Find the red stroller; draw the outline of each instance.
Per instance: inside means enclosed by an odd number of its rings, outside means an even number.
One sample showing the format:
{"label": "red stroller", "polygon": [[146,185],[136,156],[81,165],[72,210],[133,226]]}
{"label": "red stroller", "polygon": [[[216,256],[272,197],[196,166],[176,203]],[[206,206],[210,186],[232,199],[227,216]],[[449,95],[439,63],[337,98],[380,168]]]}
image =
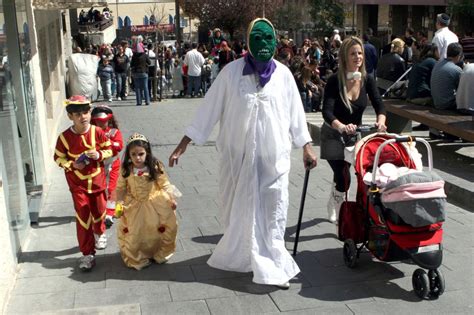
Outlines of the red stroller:
{"label": "red stroller", "polygon": [[[429,297],[436,298],[444,292],[445,284],[443,274],[437,269],[442,263],[442,226],[446,196],[444,192],[444,181],[432,171],[432,154],[430,145],[426,140],[412,137],[378,133],[370,135],[357,142],[355,153],[355,168],[357,180],[357,195],[355,203],[346,201],[341,205],[339,218],[338,233],[339,240],[344,241],[343,255],[346,266],[354,268],[363,248],[367,248],[371,254],[381,261],[393,261],[410,259],[420,267],[413,272],[412,283],[416,295],[423,299]],[[398,167],[405,167],[416,170],[415,163],[406,144],[410,142],[421,142],[427,147],[429,172],[414,172],[399,177],[391,187],[379,188],[376,179],[377,168],[384,163],[391,163]],[[371,185],[364,183],[363,178],[367,172],[372,172]]]}

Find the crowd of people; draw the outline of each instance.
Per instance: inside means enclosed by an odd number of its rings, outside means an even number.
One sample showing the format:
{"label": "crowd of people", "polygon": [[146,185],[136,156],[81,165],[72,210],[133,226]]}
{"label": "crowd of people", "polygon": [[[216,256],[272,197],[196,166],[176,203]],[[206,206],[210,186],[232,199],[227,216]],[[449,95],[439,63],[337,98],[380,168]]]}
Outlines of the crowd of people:
{"label": "crowd of people", "polygon": [[[129,89],[134,89],[137,96],[137,105],[141,105],[143,101],[148,105],[153,96],[160,91],[171,97],[203,97],[219,73],[229,63],[248,54],[247,41],[226,39],[221,30],[217,27],[212,32],[208,43],[176,43],[167,47],[157,46],[150,42],[145,42],[142,36],[133,36],[130,40],[114,45],[89,46],[85,51],[97,55],[100,59],[97,74],[100,79],[103,100],[112,101],[114,93],[117,100],[127,99]],[[468,81],[470,65],[463,73],[463,46],[470,51],[474,48],[470,34],[465,35],[459,43],[458,37],[449,30],[450,18],[446,13],[438,14],[436,25],[437,31],[430,44],[424,31],[414,31],[410,26],[402,36],[392,35],[391,41],[384,45],[370,28],[362,35],[366,70],[368,75],[376,78],[380,93],[384,96],[404,97],[417,104],[426,104],[442,109],[458,109],[462,112],[468,112],[474,106],[468,102],[470,90],[463,84],[460,93],[456,92],[462,76]],[[281,36],[278,40],[274,58],[289,67],[295,79],[306,112],[320,111],[328,78],[337,71],[339,65],[338,57],[343,38],[336,28],[331,36],[322,38],[304,39],[299,48],[292,39]],[[438,90],[432,95],[431,83],[443,86],[445,82],[454,88],[448,91],[444,88],[441,95],[437,94]],[[456,48],[452,47],[448,55],[448,46],[452,43],[458,43]],[[442,61],[433,73],[437,60]],[[456,95],[463,95],[456,101]]]}

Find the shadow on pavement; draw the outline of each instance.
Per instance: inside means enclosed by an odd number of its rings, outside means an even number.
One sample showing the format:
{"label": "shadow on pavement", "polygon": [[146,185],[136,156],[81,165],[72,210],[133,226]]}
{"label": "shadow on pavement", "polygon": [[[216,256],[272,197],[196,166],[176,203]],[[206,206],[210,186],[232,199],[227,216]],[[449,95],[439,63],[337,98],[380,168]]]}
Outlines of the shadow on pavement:
{"label": "shadow on pavement", "polygon": [[[299,235],[299,242],[308,241],[317,239],[332,238],[337,239],[337,235],[334,233],[326,233],[322,234],[307,236]],[[321,223],[326,223],[331,221],[325,219],[318,218],[302,222],[300,232],[301,232],[308,228],[319,225]],[[294,242],[296,237],[297,224],[293,226],[286,227],[285,236],[285,242]]]}
{"label": "shadow on pavement", "polygon": [[47,228],[60,225],[69,224],[75,221],[75,216],[51,216],[47,217],[39,217],[37,224],[33,224],[30,226],[34,229],[38,229]]}
{"label": "shadow on pavement", "polygon": [[213,244],[217,244],[223,235],[224,234],[216,234],[218,235],[201,236],[197,237],[193,237],[192,240],[197,243],[204,243]]}

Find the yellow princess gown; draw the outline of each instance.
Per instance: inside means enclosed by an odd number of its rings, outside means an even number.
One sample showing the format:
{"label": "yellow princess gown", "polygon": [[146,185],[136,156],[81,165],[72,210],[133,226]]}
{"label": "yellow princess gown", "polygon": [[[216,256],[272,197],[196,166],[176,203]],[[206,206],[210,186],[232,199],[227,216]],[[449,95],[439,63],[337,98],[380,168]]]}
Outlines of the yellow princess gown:
{"label": "yellow princess gown", "polygon": [[117,191],[125,192],[123,207],[123,215],[120,219],[117,229],[118,242],[123,261],[129,267],[139,270],[150,264],[150,259],[154,259],[158,263],[164,263],[173,255],[176,249],[177,225],[176,213],[172,208],[172,202],[177,196],[173,195],[177,188],[171,185],[162,165],[161,161],[157,167],[160,171],[155,181],[150,181],[148,171],[141,174],[133,172],[125,179],[121,173],[117,185]]}

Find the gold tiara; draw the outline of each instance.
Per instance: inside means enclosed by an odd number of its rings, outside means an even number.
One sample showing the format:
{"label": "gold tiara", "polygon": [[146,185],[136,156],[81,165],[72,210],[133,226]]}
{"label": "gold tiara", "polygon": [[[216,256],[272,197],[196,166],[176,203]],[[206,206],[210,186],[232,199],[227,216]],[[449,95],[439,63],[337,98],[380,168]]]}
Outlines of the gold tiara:
{"label": "gold tiara", "polygon": [[143,135],[138,133],[135,133],[131,135],[128,140],[127,143],[128,144],[134,141],[140,140],[148,143],[149,142],[147,138]]}

